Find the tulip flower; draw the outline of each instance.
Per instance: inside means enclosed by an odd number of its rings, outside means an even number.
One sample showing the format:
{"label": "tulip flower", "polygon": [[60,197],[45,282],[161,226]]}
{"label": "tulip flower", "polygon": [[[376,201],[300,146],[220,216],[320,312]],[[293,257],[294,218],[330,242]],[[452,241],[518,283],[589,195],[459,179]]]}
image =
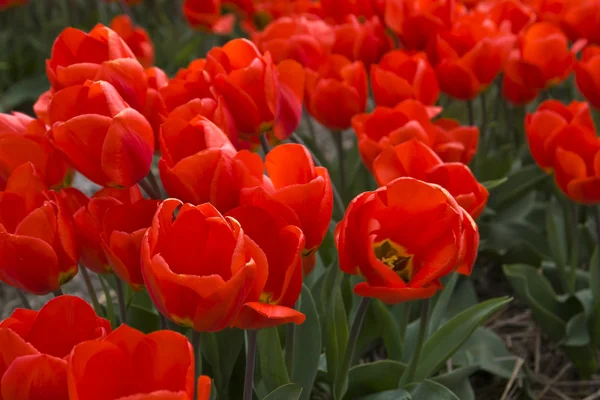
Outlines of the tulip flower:
{"label": "tulip flower", "polygon": [[599,77],[600,71],[600,46],[596,45],[592,45],[587,47],[583,50],[581,60],[575,64],[575,75],[577,87],[586,99],[588,101],[596,108],[600,108],[600,81]]}
{"label": "tulip flower", "polygon": [[18,6],[27,4],[29,0],[0,0],[0,11],[3,11],[9,8],[14,6]]}
{"label": "tulip flower", "polygon": [[149,68],[153,65],[154,59],[154,48],[151,40],[145,29],[134,25],[131,19],[128,15],[125,14],[114,17],[110,24],[110,28],[120,36],[130,49],[140,63],[145,68]]}
{"label": "tulip flower", "polygon": [[364,17],[365,19],[369,19],[375,16],[382,18],[385,10],[385,0],[357,0],[353,1],[341,0],[321,0],[321,7],[323,16],[337,23],[343,23],[347,20],[348,16]]}
{"label": "tulip flower", "polygon": [[147,175],[150,169],[154,147],[154,134],[148,121],[138,112],[128,107],[112,85],[104,81],[93,82],[89,81],[82,85],[71,86],[60,91],[54,95],[49,108],[49,114],[53,125],[48,135],[51,142],[64,156],[73,167],[95,183],[105,186],[132,186]]}
{"label": "tulip flower", "polygon": [[519,0],[494,0],[481,2],[476,6],[476,11],[484,15],[488,15],[491,20],[499,27],[508,26],[513,34],[520,34],[530,25],[534,23],[536,19],[536,14],[533,8]]}
{"label": "tulip flower", "polygon": [[376,107],[371,114],[359,114],[352,119],[352,124],[357,136],[360,155],[366,167],[371,170],[373,161],[385,147],[401,143],[412,138],[417,138],[430,146],[434,142],[432,137],[434,130],[431,119],[442,110],[436,107],[428,107],[415,100],[405,100],[393,108],[383,107]]}
{"label": "tulip flower", "polygon": [[293,308],[302,290],[302,255],[305,245],[304,235],[298,227],[289,224],[280,216],[256,206],[239,206],[226,214],[239,222],[246,235],[256,243],[266,255],[268,263],[268,277],[258,301],[244,303],[236,322],[235,326],[242,329],[260,329],[290,323],[300,324],[304,322],[305,316]]}
{"label": "tulip flower", "polygon": [[541,168],[547,171],[551,171],[553,166],[558,137],[564,135],[562,131],[569,126],[582,126],[591,136],[595,136],[595,129],[589,107],[587,103],[574,101],[567,106],[556,100],[549,100],[542,103],[535,112],[527,115],[525,121],[525,131],[532,156]]}
{"label": "tulip flower", "polygon": [[505,74],[503,82],[503,95],[513,104],[524,104],[534,99],[540,91],[548,87],[553,86],[563,81],[570,73],[575,62],[575,54],[583,47],[584,42],[577,41],[569,50],[568,39],[560,29],[554,25],[546,22],[539,22],[530,26],[522,37],[519,49],[512,52],[505,66]]}
{"label": "tulip flower", "polygon": [[573,201],[584,204],[600,204],[600,140],[594,131],[578,125],[571,125],[558,134],[556,140],[556,148],[553,166],[557,185]]}
{"label": "tulip flower", "polygon": [[441,287],[440,278],[454,271],[469,276],[475,260],[479,239],[477,227],[468,213],[463,210],[446,190],[437,185],[427,183],[411,178],[399,178],[374,191],[361,194],[352,201],[343,219],[336,228],[335,240],[339,255],[340,268],[347,273],[364,277],[365,281],[356,285],[354,291],[358,296],[373,297],[391,304],[432,297]]}
{"label": "tulip flower", "polygon": [[462,126],[457,120],[440,118],[433,122],[435,134],[432,143],[431,147],[444,162],[459,162],[468,165],[474,156],[478,147],[479,133],[479,128],[476,126]]}
{"label": "tulip flower", "polygon": [[434,69],[430,65],[424,52],[411,55],[402,50],[394,50],[385,54],[379,63],[371,66],[370,75],[374,101],[379,106],[393,107],[404,100],[409,99],[415,99],[426,105],[432,105],[436,103],[439,95],[439,87]]}
{"label": "tulip flower", "polygon": [[114,273],[122,280],[129,284],[135,291],[142,288],[144,284],[141,273],[140,256],[142,239],[152,220],[158,206],[159,201],[142,199],[130,204],[117,204],[106,210],[103,220],[103,229],[100,234],[101,244]]}
{"label": "tulip flower", "polygon": [[254,205],[270,211],[290,224],[299,227],[302,231],[306,240],[302,255],[305,257],[305,273],[308,274],[314,266],[314,259],[311,263],[310,257],[318,249],[328,230],[333,210],[333,198],[332,185],[327,169],[323,167],[315,167],[311,155],[305,147],[297,144],[284,144],[276,147],[267,154],[265,162],[266,171],[272,183],[272,187],[266,186],[243,189],[241,193],[240,204],[245,205]]}
{"label": "tulip flower", "polygon": [[78,270],[78,257],[72,219],[63,200],[53,191],[46,191],[45,184],[30,162],[17,167],[8,179],[5,191],[0,192],[0,280],[19,289],[38,295],[46,294],[59,289],[61,285],[71,280]]}
{"label": "tulip flower", "polygon": [[98,317],[91,306],[79,297],[64,295],[50,300],[38,311],[17,308],[10,317],[0,322],[0,359],[4,362],[0,363],[0,398],[6,400],[69,399],[67,382],[68,357],[73,347],[82,342],[98,340],[110,333],[111,329],[109,321]]}
{"label": "tulip flower", "polygon": [[[67,376],[68,380],[69,399],[75,400],[126,399],[173,399],[190,400],[194,399],[194,350],[185,336],[173,331],[157,331],[146,335],[126,325],[122,325],[101,340],[83,342],[75,346],[70,356]],[[200,387],[206,397],[206,378],[202,378]]]}
{"label": "tulip flower", "polygon": [[245,151],[237,152],[226,136],[219,128],[204,117],[199,116],[188,122],[177,114],[170,117],[161,128],[161,149],[163,157],[159,160],[159,171],[165,189],[169,195],[194,204],[209,202],[222,212],[226,212],[239,205],[240,190],[245,187],[269,185],[268,179],[264,177],[262,161],[258,155]]}
{"label": "tulip flower", "polygon": [[489,194],[485,187],[478,182],[468,167],[464,164],[456,162],[450,163],[445,163],[425,144],[415,139],[387,148],[373,162],[373,171],[378,185],[383,186],[400,177],[410,177],[439,185],[448,191],[462,208],[470,214],[473,219],[477,219],[486,205]]}
{"label": "tulip flower", "polygon": [[316,120],[331,130],[340,131],[350,127],[352,116],[365,111],[367,101],[367,77],[364,65],[360,62],[351,62],[342,55],[331,55],[326,63],[321,66],[318,71],[306,70],[306,87],[305,104],[308,111]]}
{"label": "tulip flower", "polygon": [[177,73],[168,83],[165,87],[160,88],[160,93],[169,112],[178,107],[194,99],[214,98],[210,87],[211,83],[211,79],[209,75],[205,70],[206,62],[204,59],[198,59],[191,62],[186,68],[180,69]]}
{"label": "tulip flower", "polygon": [[380,22],[379,17],[374,17],[361,24],[355,15],[348,15],[344,24],[335,25],[335,42],[333,46],[332,52],[336,54],[340,54],[353,61],[361,61],[368,68],[373,64],[378,62],[385,53],[393,47],[393,43],[390,37],[386,34],[384,26]]}
{"label": "tulip flower", "polygon": [[214,332],[234,325],[244,303],[258,301],[267,280],[268,270],[267,258],[258,245],[246,235],[238,222],[232,218],[223,216],[211,205],[207,203],[196,206],[168,198],[158,208],[150,228],[144,236],[142,243],[142,273],[148,291],[155,305],[161,313],[174,322],[201,332],[205,331]]}
{"label": "tulip flower", "polygon": [[330,25],[318,18],[310,15],[309,16],[283,17],[272,22],[262,31],[253,35],[252,40],[261,51],[270,53],[275,63],[288,59],[295,60],[305,67],[316,69],[326,59],[326,55],[330,52],[336,38],[335,33]]}
{"label": "tulip flower", "polygon": [[568,2],[560,14],[561,25],[571,40],[584,39],[593,44],[600,44],[600,34],[598,31],[598,18],[600,14],[600,5],[597,1],[591,0],[580,0]]}
{"label": "tulip flower", "polygon": [[212,32],[216,34],[228,34],[232,32],[236,17],[232,14],[221,15],[222,3],[229,3],[228,1],[216,0],[185,0],[183,3],[183,14],[189,24],[195,28]]}
{"label": "tulip flower", "polygon": [[15,112],[11,114],[0,114],[0,190],[4,189],[8,178],[17,167],[27,162],[31,162],[39,173],[43,175],[45,183],[50,187],[58,186],[69,178],[69,170],[68,166],[60,154],[50,144],[44,136],[46,131],[46,125],[40,120],[36,120],[24,114]]}

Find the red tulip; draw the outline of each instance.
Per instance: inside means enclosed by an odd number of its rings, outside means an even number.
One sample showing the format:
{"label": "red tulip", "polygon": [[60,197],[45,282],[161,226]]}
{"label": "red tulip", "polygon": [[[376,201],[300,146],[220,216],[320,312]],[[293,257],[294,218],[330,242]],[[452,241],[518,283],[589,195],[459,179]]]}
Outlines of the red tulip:
{"label": "red tulip", "polygon": [[585,39],[589,42],[596,44],[600,44],[600,34],[597,29],[598,21],[600,17],[600,5],[597,1],[591,0],[579,0],[567,2],[563,11],[559,14],[561,19],[563,29],[569,36],[571,40]]}
{"label": "red tulip", "polygon": [[309,113],[319,122],[331,130],[341,131],[350,127],[352,116],[365,111],[367,101],[367,78],[365,68],[361,61],[351,62],[342,55],[331,55],[326,63],[320,67],[318,71],[306,70],[306,95],[305,104]]}
{"label": "red tulip", "polygon": [[349,15],[359,17],[363,17],[369,19],[375,16],[382,18],[385,8],[385,0],[356,0],[352,1],[340,0],[321,0],[321,4],[323,16],[336,22],[337,23],[343,23]]}
{"label": "red tulip", "polygon": [[222,212],[226,212],[239,205],[240,190],[245,187],[261,186],[270,182],[264,177],[262,161],[259,156],[246,151],[237,152],[223,132],[206,118],[199,116],[188,122],[184,119],[179,119],[177,114],[170,117],[161,127],[161,148],[163,156],[159,162],[160,175],[165,188],[169,195],[194,204],[209,202]]}
{"label": "red tulip", "polygon": [[5,191],[0,193],[0,280],[10,285],[34,294],[46,294],[59,289],[61,285],[69,281],[78,271],[77,263],[78,259],[71,217],[62,199],[53,191],[46,191],[46,186],[30,162],[17,167],[8,180]]}
{"label": "red tulip", "polygon": [[15,6],[24,5],[28,3],[28,0],[0,0],[0,11],[3,11],[11,7]]}
{"label": "red tulip", "polygon": [[433,122],[435,135],[434,136],[431,147],[444,162],[459,162],[468,165],[474,156],[478,147],[479,133],[479,128],[476,126],[462,126],[457,120],[441,118]]}
{"label": "red tulip", "polygon": [[383,186],[400,177],[410,177],[439,185],[448,191],[455,199],[459,205],[475,219],[481,214],[487,202],[489,195],[484,186],[479,183],[465,164],[459,163],[445,163],[425,144],[415,138],[395,146],[386,148],[375,160],[373,164],[373,171],[378,185]]}
{"label": "red tulip", "polygon": [[378,62],[385,53],[393,47],[393,43],[390,37],[386,35],[385,28],[380,22],[379,17],[374,17],[361,24],[355,15],[348,15],[344,23],[335,26],[335,42],[331,53],[340,54],[353,61],[362,61],[367,68],[373,64]]}
{"label": "red tulip", "polygon": [[211,205],[207,203],[197,206],[186,204],[174,199],[167,199],[159,206],[150,228],[144,236],[142,244],[142,273],[148,291],[154,303],[161,313],[178,324],[200,331],[218,331],[234,324],[244,303],[258,301],[267,280],[268,266],[265,254],[244,232],[237,221],[228,217],[224,217]]}
{"label": "red tulip", "polygon": [[110,24],[110,28],[120,36],[131,50],[137,59],[144,68],[149,68],[153,65],[154,59],[154,48],[151,40],[145,29],[134,25],[131,19],[128,15],[125,14],[114,17]]}
{"label": "red tulip", "polygon": [[479,239],[477,227],[471,217],[456,202],[448,192],[437,185],[430,184],[411,178],[399,178],[373,192],[365,192],[352,201],[343,219],[336,228],[335,239],[339,254],[340,268],[347,273],[364,277],[365,281],[356,285],[353,291],[360,296],[374,297],[390,304],[432,297],[441,287],[440,278],[454,271],[469,276],[475,260]]}
{"label": "red tulip", "polygon": [[530,25],[536,21],[536,12],[528,5],[519,0],[491,0],[480,2],[476,8],[477,12],[488,16],[497,26],[502,27],[508,26],[513,34],[520,34]]}
{"label": "red tulip", "polygon": [[268,263],[268,278],[258,300],[244,304],[234,326],[244,329],[260,329],[288,323],[300,324],[304,322],[305,316],[293,308],[300,294],[302,287],[302,252],[305,246],[304,236],[298,227],[289,224],[281,217],[276,215],[270,210],[266,210],[256,206],[240,206],[228,212],[227,216],[232,217],[239,222],[246,235],[256,243],[266,255]]}
{"label": "red tulip", "polygon": [[225,15],[221,15],[221,0],[185,0],[183,3],[183,13],[187,21],[192,27],[207,30],[219,34],[227,34],[232,32],[235,21],[234,15],[230,14]]}
{"label": "red tulip", "polygon": [[56,93],[53,97],[49,110],[50,118],[53,124],[48,136],[53,145],[61,152],[73,167],[95,183],[105,186],[132,186],[147,175],[150,169],[154,147],[153,131],[149,123],[140,113],[128,107],[112,85],[106,82],[93,82],[89,81],[82,85],[71,86]]}
{"label": "red tulip", "polygon": [[73,347],[86,340],[98,340],[111,332],[110,321],[97,317],[92,307],[80,298],[66,295],[49,300],[39,311],[18,309],[8,318],[0,322],[0,373],[0,398],[5,400],[68,399],[67,376],[67,358]]}
{"label": "red tulip", "polygon": [[[120,326],[102,340],[88,341],[75,346],[69,358],[68,373],[69,400],[94,400],[113,399],[117,400],[134,399],[171,399],[192,400],[194,395],[194,350],[186,338],[179,333],[167,330],[154,332],[147,335],[125,325]],[[202,390],[206,390],[206,381],[201,379]]]}
{"label": "red tulip", "polygon": [[583,50],[581,60],[575,64],[575,75],[577,87],[587,100],[596,108],[600,108],[600,81],[599,77],[600,71],[600,46],[596,45],[592,45],[587,47]]}
{"label": "red tulip", "polygon": [[421,53],[411,55],[402,50],[396,50],[386,53],[378,64],[371,66],[370,72],[373,95],[376,104],[380,106],[394,107],[403,100],[410,99],[418,100],[424,104],[431,105],[436,104],[439,94],[439,87],[434,69],[430,65],[425,54]]}
{"label": "red tulip", "polygon": [[51,187],[58,186],[68,179],[68,166],[61,156],[50,144],[44,136],[46,131],[46,126],[41,120],[37,120],[17,112],[10,114],[0,114],[0,190],[4,189],[8,178],[17,167],[27,162],[31,162],[39,173],[43,174],[44,182]]}

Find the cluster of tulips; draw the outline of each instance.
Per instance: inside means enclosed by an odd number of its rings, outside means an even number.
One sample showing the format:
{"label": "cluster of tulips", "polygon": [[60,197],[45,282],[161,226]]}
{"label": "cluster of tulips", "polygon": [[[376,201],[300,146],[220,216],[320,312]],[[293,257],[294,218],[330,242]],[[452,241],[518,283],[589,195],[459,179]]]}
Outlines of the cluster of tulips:
{"label": "cluster of tulips", "polygon": [[[45,66],[50,88],[34,103],[34,118],[20,113],[0,114],[0,281],[33,295],[56,294],[39,312],[20,308],[0,324],[0,399],[209,399],[210,377],[195,375],[195,350],[183,335],[165,329],[147,335],[125,325],[114,329],[81,299],[61,294],[61,287],[79,273],[116,276],[116,290],[123,301],[123,282],[133,291],[147,291],[162,319],[197,332],[216,332],[228,328],[246,329],[251,383],[256,330],[305,322],[305,315],[295,308],[304,280],[315,267],[315,254],[329,231],[334,209],[342,216],[333,233],[341,271],[364,279],[353,288],[356,295],[393,304],[430,298],[442,288],[441,279],[454,272],[469,276],[478,253],[479,235],[475,221],[487,204],[488,192],[467,166],[476,155],[480,129],[439,116],[443,108],[436,105],[441,92],[452,98],[471,102],[502,76],[502,93],[511,104],[525,104],[569,77],[574,69],[581,93],[595,106],[600,106],[600,50],[591,43],[577,62],[576,53],[588,43],[600,42],[593,17],[600,9],[598,1],[495,0],[475,1],[362,0],[358,1],[184,0],[182,10],[191,25],[222,34],[232,31],[237,21],[251,39],[233,39],[195,60],[171,78],[153,64],[153,47],[148,34],[125,15],[115,18],[109,27],[99,24],[88,33],[68,27],[57,38]],[[577,203],[600,203],[600,145],[587,103],[574,102],[568,106],[549,99],[525,120],[532,155],[542,168],[554,172],[559,188]],[[334,134],[343,160],[342,131],[353,127],[362,161],[379,186],[344,204],[345,184],[333,185],[328,172],[295,134],[304,112]],[[70,185],[75,171],[102,187],[90,197]],[[411,363],[406,380],[411,380],[417,360]],[[362,321],[366,307],[360,307],[355,320]],[[370,86],[374,108],[367,113]],[[233,13],[221,14],[224,6],[232,6]],[[253,398],[250,384],[244,399]]]}

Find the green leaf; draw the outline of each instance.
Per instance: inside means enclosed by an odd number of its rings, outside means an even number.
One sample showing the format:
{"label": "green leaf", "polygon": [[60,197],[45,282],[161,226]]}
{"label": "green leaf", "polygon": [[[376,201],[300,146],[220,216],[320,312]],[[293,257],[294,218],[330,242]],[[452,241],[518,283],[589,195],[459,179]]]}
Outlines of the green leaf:
{"label": "green leaf", "polygon": [[568,322],[566,328],[565,341],[562,343],[566,346],[574,346],[576,347],[588,345],[590,342],[590,337],[589,332],[587,328],[587,319],[585,313],[581,312],[572,317]]}
{"label": "green leaf", "polygon": [[329,271],[326,281],[323,286],[322,299],[323,299],[324,315],[323,321],[325,346],[327,361],[327,370],[332,383],[337,373],[338,366],[342,359],[348,342],[348,326],[347,317],[340,286],[343,274],[336,266]]}
{"label": "green leaf", "polygon": [[18,82],[8,88],[1,98],[0,103],[0,112],[6,112],[11,110],[24,103],[37,100],[40,94],[47,90],[49,86],[48,80],[45,74],[37,76],[29,77]]}
{"label": "green leaf", "polygon": [[415,381],[420,381],[428,378],[440,368],[460,347],[478,327],[484,323],[488,318],[502,307],[510,302],[513,299],[506,297],[491,299],[478,304],[460,313],[447,322],[430,337],[424,344],[421,357],[418,364],[415,376]]}
{"label": "green leaf", "polygon": [[202,332],[200,342],[203,355],[211,366],[214,374],[215,384],[217,391],[228,393],[229,385],[233,371],[244,345],[244,331],[239,329],[225,329],[218,332]]}
{"label": "green leaf", "polygon": [[430,380],[426,380],[421,383],[414,385],[410,385],[406,388],[409,390],[413,400],[460,400],[451,390],[444,386],[440,384]]}
{"label": "green leaf", "polygon": [[348,381],[348,388],[344,398],[346,400],[351,400],[370,394],[384,391],[397,389],[400,378],[407,365],[396,361],[386,360],[376,361],[376,362],[361,364],[353,367],[349,370]]}
{"label": "green leaf", "polygon": [[277,328],[267,328],[258,331],[258,348],[260,373],[267,391],[272,391],[283,385],[290,383],[282,352],[280,340],[278,335]]}
{"label": "green leaf", "polygon": [[454,292],[454,289],[458,281],[460,275],[457,273],[453,273],[448,282],[444,286],[444,288],[438,298],[433,308],[429,323],[428,332],[428,336],[438,328],[444,317],[451,297]]}
{"label": "green leaf", "polygon": [[158,314],[154,312],[136,305],[130,305],[127,311],[127,324],[132,327],[141,331],[147,334],[157,330],[160,328],[160,323]]}
{"label": "green leaf", "polygon": [[489,191],[496,188],[505,183],[508,179],[507,177],[503,177],[503,178],[492,180],[490,180],[482,182],[482,185]]}
{"label": "green leaf", "polygon": [[361,397],[357,400],[412,400],[411,394],[403,389],[397,389],[395,390],[390,390],[377,393]]}
{"label": "green leaf", "polygon": [[548,242],[552,258],[558,267],[563,288],[567,285],[568,280],[566,275],[567,257],[567,239],[565,223],[563,211],[556,201],[553,201],[547,205],[548,209],[546,215],[546,229],[548,237]]}
{"label": "green leaf", "polygon": [[109,288],[109,286],[105,280],[106,278],[102,275],[98,275],[100,282],[104,292],[106,304],[106,312],[107,318],[110,322],[112,327],[116,329],[116,317],[113,303]]}
{"label": "green leaf", "polygon": [[279,387],[267,395],[263,400],[297,400],[301,398],[301,394],[303,390],[300,386],[293,383],[289,383]]}
{"label": "green leaf", "polygon": [[469,380],[470,376],[480,368],[475,365],[462,367],[449,372],[432,378],[431,380],[444,386],[452,391],[456,396],[462,400],[475,400],[474,393]]}
{"label": "green leaf", "polygon": [[507,182],[491,191],[488,206],[496,210],[505,205],[511,203],[514,199],[518,198],[534,188],[546,179],[549,179],[549,175],[547,174],[535,164],[533,164],[519,169],[514,173],[508,176]]}
{"label": "green leaf", "polygon": [[313,298],[308,287],[303,285],[300,301],[299,311],[306,315],[306,319],[304,323],[295,327],[294,351],[293,356],[291,381],[297,384],[303,389],[301,399],[305,400],[309,399],[317,372],[321,353],[321,331],[317,309]]}
{"label": "green leaf", "polygon": [[386,348],[387,356],[388,360],[401,361],[402,359],[402,342],[403,338],[400,337],[400,329],[397,322],[394,318],[391,312],[385,304],[378,300],[372,300],[372,304],[370,308],[373,312],[377,321],[376,326],[381,333],[385,348]]}
{"label": "green leaf", "polygon": [[590,324],[589,329],[591,340],[591,346],[594,350],[600,348],[600,298],[596,298],[593,311],[590,320]]}

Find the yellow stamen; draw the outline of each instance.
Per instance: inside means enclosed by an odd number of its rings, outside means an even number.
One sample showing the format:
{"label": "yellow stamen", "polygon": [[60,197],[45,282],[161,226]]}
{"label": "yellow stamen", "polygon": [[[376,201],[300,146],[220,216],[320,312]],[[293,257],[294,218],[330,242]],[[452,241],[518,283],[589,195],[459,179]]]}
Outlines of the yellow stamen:
{"label": "yellow stamen", "polygon": [[413,273],[413,255],[408,254],[405,248],[395,243],[388,239],[374,244],[374,252],[376,257],[383,263],[389,267],[401,277],[406,282],[411,280]]}

